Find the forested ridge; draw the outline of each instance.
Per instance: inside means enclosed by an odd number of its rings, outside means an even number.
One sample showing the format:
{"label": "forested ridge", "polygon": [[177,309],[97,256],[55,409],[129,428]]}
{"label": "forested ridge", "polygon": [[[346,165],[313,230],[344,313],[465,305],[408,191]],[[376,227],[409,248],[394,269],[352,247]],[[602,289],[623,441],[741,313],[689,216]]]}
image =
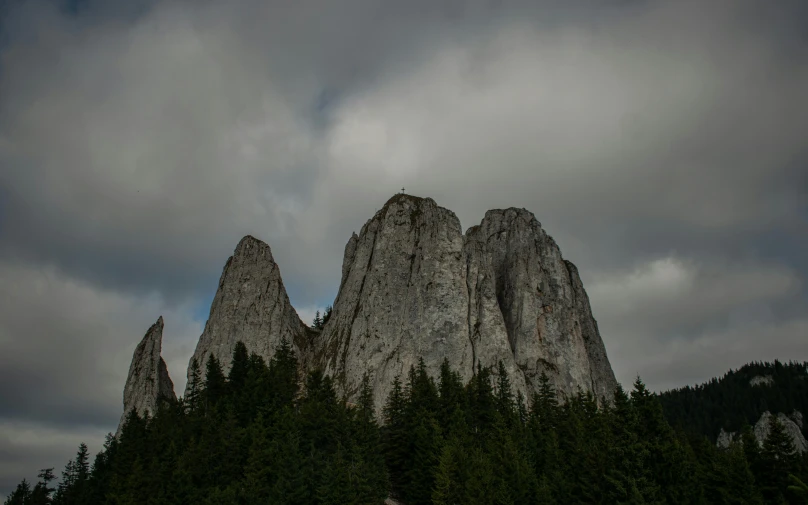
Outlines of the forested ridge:
{"label": "forested ridge", "polygon": [[[745,365],[737,370],[731,370],[719,378],[714,378],[703,384],[694,387],[688,386],[664,392],[659,395],[666,417],[671,425],[692,434],[704,435],[714,442],[721,428],[729,432],[739,431],[746,425],[754,425],[765,411],[789,414],[795,410],[808,415],[808,362],[792,362],[786,363],[777,362],[756,362]],[[765,379],[758,385],[749,384],[754,378]]]}
{"label": "forested ridge", "polygon": [[65,467],[57,484],[51,468],[40,472],[37,484],[22,481],[5,505],[146,504],[152,505],[217,504],[382,504],[389,495],[405,504],[704,504],[803,503],[808,460],[796,454],[792,443],[777,421],[760,449],[747,428],[743,443],[721,451],[705,437],[673,429],[666,419],[660,401],[638,378],[629,394],[619,388],[610,402],[581,393],[560,404],[547,378],[542,377],[540,390],[530,399],[514,396],[503,365],[478,369],[467,385],[444,363],[438,377],[429,377],[422,362],[393,383],[392,391],[380,416],[374,414],[370,379],[366,376],[356,405],[339,398],[330,379],[317,370],[299,378],[296,355],[285,341],[267,363],[238,344],[227,377],[215,357],[208,360],[203,374],[198,363],[193,368],[187,397],[163,404],[154,417],[140,418],[134,411],[129,414],[118,439],[109,434],[103,450],[91,461],[85,444]]}

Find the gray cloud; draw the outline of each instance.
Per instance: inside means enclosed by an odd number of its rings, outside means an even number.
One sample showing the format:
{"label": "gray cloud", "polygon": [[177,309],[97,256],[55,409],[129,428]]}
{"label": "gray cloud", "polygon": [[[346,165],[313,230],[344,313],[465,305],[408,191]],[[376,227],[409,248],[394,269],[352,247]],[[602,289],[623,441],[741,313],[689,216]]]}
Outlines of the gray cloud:
{"label": "gray cloud", "polygon": [[640,372],[654,389],[701,381],[752,359],[806,359],[805,276],[808,268],[808,157],[803,134],[808,128],[808,47],[801,21],[808,13],[803,2],[779,2],[776,7],[750,0],[605,2],[451,1],[381,2],[374,0],[280,2],[251,0],[192,2],[170,0],[126,6],[92,4],[78,15],[67,15],[44,3],[27,2],[7,15],[0,59],[0,409],[0,492],[6,492],[16,463],[28,465],[25,446],[8,449],[11,434],[23,429],[63,435],[65,448],[52,451],[55,466],[71,456],[77,437],[112,430],[120,414],[121,392],[133,347],[160,313],[166,318],[164,351],[177,391],[203,320],[198,320],[239,237],[250,232],[270,243],[293,302],[306,319],[335,296],[345,241],[401,186],[456,211],[465,227],[478,223],[488,208],[517,206],[531,209],[581,271],[615,371],[624,383]]}

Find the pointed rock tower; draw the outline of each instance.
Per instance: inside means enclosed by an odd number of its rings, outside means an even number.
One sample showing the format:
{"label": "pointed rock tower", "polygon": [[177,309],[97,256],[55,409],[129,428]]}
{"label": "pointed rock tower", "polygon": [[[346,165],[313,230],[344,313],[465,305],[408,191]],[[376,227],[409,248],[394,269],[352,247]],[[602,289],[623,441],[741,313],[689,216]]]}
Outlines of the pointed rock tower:
{"label": "pointed rock tower", "polygon": [[[577,269],[571,262],[564,260],[556,243],[543,229],[532,213],[521,208],[487,211],[481,224],[468,230],[466,234],[466,249],[470,270],[477,271],[477,279],[470,279],[470,302],[477,310],[470,310],[473,344],[484,347],[488,342],[506,340],[512,358],[530,392],[537,390],[539,377],[543,371],[554,383],[557,390],[567,394],[574,393],[578,387],[592,392],[599,398],[605,396],[610,398],[617,384]],[[495,358],[484,351],[478,353],[483,365],[490,365]]]}
{"label": "pointed rock tower", "polygon": [[330,318],[318,340],[318,364],[335,379],[338,386],[351,397],[357,393],[365,370],[371,375],[376,407],[380,407],[389,393],[395,376],[403,376],[422,357],[430,373],[436,373],[445,357],[466,380],[471,377],[474,355],[468,327],[468,300],[463,240],[459,219],[450,211],[440,207],[432,200],[400,194],[388,201],[362,229],[359,235],[353,235],[345,248],[342,279]]}
{"label": "pointed rock tower", "polygon": [[400,194],[394,197],[350,239],[345,249],[340,287],[331,316],[318,339],[313,361],[336,379],[336,384],[351,398],[357,393],[365,370],[372,376],[376,407],[382,407],[395,376],[403,376],[422,357],[430,373],[436,375],[444,358],[468,381],[477,366],[494,367],[502,360],[516,390],[528,395],[537,389],[539,376],[544,371],[562,394],[574,393],[577,388],[610,398],[617,384],[575,266],[563,260],[559,249],[530,212],[522,209],[491,210],[480,223],[463,234],[456,215],[431,200]]}
{"label": "pointed rock tower", "polygon": [[[284,338],[292,344],[299,357],[305,353],[309,329],[301,320],[289,301],[278,267],[267,244],[251,236],[245,236],[238,244],[233,255],[226,262],[210,311],[209,317],[190,362],[196,359],[202,371],[209,356],[213,355],[220,361],[225,372],[229,370],[236,342],[242,341],[250,353],[254,352],[268,360],[273,355],[276,348]],[[189,384],[191,367],[189,363]]]}
{"label": "pointed rock tower", "polygon": [[162,315],[155,324],[151,326],[135,350],[123,394],[124,411],[115,436],[119,434],[128,413],[134,408],[141,417],[148,412],[153,415],[156,411],[160,401],[165,400],[175,401],[176,397],[173,387],[173,383],[169,376],[166,364],[161,355],[162,334],[164,326]]}

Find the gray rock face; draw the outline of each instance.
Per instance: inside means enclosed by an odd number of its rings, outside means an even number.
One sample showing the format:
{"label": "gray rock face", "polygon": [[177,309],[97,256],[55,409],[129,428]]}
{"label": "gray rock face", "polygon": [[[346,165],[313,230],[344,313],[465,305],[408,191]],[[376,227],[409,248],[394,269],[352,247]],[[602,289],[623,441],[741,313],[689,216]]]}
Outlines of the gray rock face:
{"label": "gray rock face", "polygon": [[[506,340],[513,360],[523,376],[529,393],[536,389],[540,373],[544,372],[554,381],[557,390],[566,394],[575,393],[577,387],[609,398],[617,385],[576,267],[563,259],[557,245],[531,213],[523,209],[508,209],[488,211],[480,226],[471,228],[466,234],[469,262],[478,264],[477,269],[494,289],[496,305],[490,305],[495,319],[504,321],[505,333],[492,324],[499,336],[490,340]],[[494,364],[499,357],[482,351],[480,358],[484,365]],[[484,252],[472,255],[471,250]],[[478,326],[483,327],[487,324],[482,321]]]}
{"label": "gray rock face", "polygon": [[124,390],[124,412],[118,427],[117,434],[119,434],[126,417],[131,410],[134,409],[143,417],[147,412],[154,414],[160,401],[165,400],[176,400],[172,381],[169,376],[165,362],[161,356],[162,332],[165,325],[161,316],[155,324],[151,326],[135,350]]}
{"label": "gray rock face", "polygon": [[[777,418],[783,426],[786,432],[791,438],[799,454],[808,451],[808,444],[802,432],[802,414],[795,410],[792,414],[788,416],[783,413],[777,414]],[[770,412],[766,411],[761,416],[753,428],[753,432],[758,443],[761,447],[769,434],[770,430],[771,421],[774,416]],[[720,448],[727,448],[734,443],[741,443],[741,438],[737,432],[727,432],[722,428],[719,434],[715,445]]]}
{"label": "gray rock face", "polygon": [[576,267],[563,259],[558,248],[529,211],[513,209],[489,211],[479,226],[472,227],[463,235],[457,217],[431,200],[397,194],[346,244],[342,280],[330,319],[317,341],[314,362],[336,378],[337,385],[351,397],[356,393],[365,370],[372,376],[376,407],[383,405],[395,375],[404,378],[410,367],[422,357],[430,373],[435,376],[444,357],[468,381],[477,365],[494,366],[502,360],[516,390],[528,395],[535,391],[540,373],[545,372],[562,394],[574,393],[579,388],[609,398],[617,385]]}
{"label": "gray rock face", "polygon": [[331,315],[318,341],[316,361],[338,384],[351,398],[357,391],[365,370],[372,376],[376,406],[380,407],[388,395],[394,376],[403,376],[422,356],[430,372],[437,371],[443,359],[447,358],[466,380],[471,376],[474,357],[469,336],[466,273],[467,267],[463,251],[463,239],[458,218],[449,211],[439,207],[431,200],[395,197],[364,225],[359,235],[352,236],[345,249],[342,281]]}
{"label": "gray rock face", "polygon": [[[801,428],[797,423],[788,416],[782,413],[778,413],[777,418],[783,426],[786,432],[791,438],[799,454],[801,454],[808,450],[808,443],[802,433]],[[771,420],[774,417],[769,411],[764,412],[754,428],[755,437],[760,444],[769,436]]]}
{"label": "gray rock face", "polygon": [[803,415],[800,411],[794,410],[789,416],[792,421],[801,429],[803,428]]}
{"label": "gray rock face", "polygon": [[280,271],[267,244],[251,236],[246,236],[238,244],[232,257],[228,259],[221,276],[216,294],[212,303],[208,320],[189,364],[189,384],[190,380],[191,363],[196,359],[203,373],[209,356],[213,355],[221,362],[224,372],[228,372],[236,343],[242,340],[250,353],[254,352],[268,360],[274,353],[275,349],[284,338],[292,344],[299,356],[306,356],[309,331],[290,303],[281,278]]}
{"label": "gray rock face", "polygon": [[726,432],[722,427],[717,438],[716,445],[719,448],[725,449],[730,447],[734,443],[736,442],[737,436],[737,432]]}
{"label": "gray rock face", "polygon": [[764,376],[756,376],[752,378],[749,382],[751,386],[757,386],[762,385],[769,386],[774,384],[773,376],[769,375]]}

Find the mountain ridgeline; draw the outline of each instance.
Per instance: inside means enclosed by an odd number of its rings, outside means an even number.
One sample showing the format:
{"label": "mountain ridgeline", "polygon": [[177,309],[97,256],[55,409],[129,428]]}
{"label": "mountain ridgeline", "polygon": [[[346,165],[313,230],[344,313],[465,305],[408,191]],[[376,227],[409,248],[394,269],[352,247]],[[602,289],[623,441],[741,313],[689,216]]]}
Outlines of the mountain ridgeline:
{"label": "mountain ridgeline", "polygon": [[803,421],[803,414],[808,413],[808,362],[794,362],[784,363],[776,361],[750,363],[700,385],[678,388],[660,394],[659,398],[669,422],[679,429],[695,435],[703,435],[724,445],[747,426],[755,428],[759,435],[765,431],[766,421],[771,415],[778,415],[782,421],[793,430],[795,442],[799,449],[805,450],[805,435],[808,431],[808,426]]}
{"label": "mountain ridgeline", "polygon": [[[187,389],[178,400],[160,354],[163,318],[149,329],[135,351],[124,393],[124,414],[116,436],[110,435],[92,463],[84,443],[54,485],[53,469],[42,469],[34,486],[23,480],[4,505],[186,505],[281,505],[435,505],[602,504],[795,504],[808,494],[808,452],[799,451],[785,423],[802,424],[800,415],[783,416],[780,411],[804,407],[806,364],[745,369],[704,386],[655,395],[638,378],[629,394],[616,382],[578,273],[531,213],[522,209],[493,210],[463,235],[457,216],[432,201],[401,194],[390,199],[346,244],[338,294],[326,317],[307,327],[291,305],[269,246],[253,237],[244,237],[225,265],[203,334],[189,363]],[[742,431],[723,446],[705,437],[722,428]],[[789,390],[781,396],[772,391],[750,403],[748,393],[775,383]],[[746,425],[768,408],[753,431]]]}
{"label": "mountain ridgeline", "polygon": [[330,317],[321,329],[304,325],[290,303],[279,269],[267,244],[251,236],[244,237],[226,262],[204,331],[188,366],[189,379],[193,362],[203,366],[210,355],[217,358],[227,373],[235,344],[242,341],[249,351],[269,361],[282,339],[291,343],[299,359],[302,371],[319,369],[332,378],[338,392],[356,400],[364,373],[369,374],[376,410],[382,407],[395,377],[402,377],[422,358],[430,375],[435,376],[444,359],[468,382],[478,368],[495,368],[501,361],[513,382],[515,390],[527,397],[537,390],[540,374],[545,373],[556,390],[563,395],[591,391],[597,399],[611,398],[617,384],[576,267],[562,258],[559,248],[531,213],[523,209],[490,210],[481,222],[463,234],[457,216],[428,198],[399,194],[392,198],[348,241],[344,253],[341,282]]}

